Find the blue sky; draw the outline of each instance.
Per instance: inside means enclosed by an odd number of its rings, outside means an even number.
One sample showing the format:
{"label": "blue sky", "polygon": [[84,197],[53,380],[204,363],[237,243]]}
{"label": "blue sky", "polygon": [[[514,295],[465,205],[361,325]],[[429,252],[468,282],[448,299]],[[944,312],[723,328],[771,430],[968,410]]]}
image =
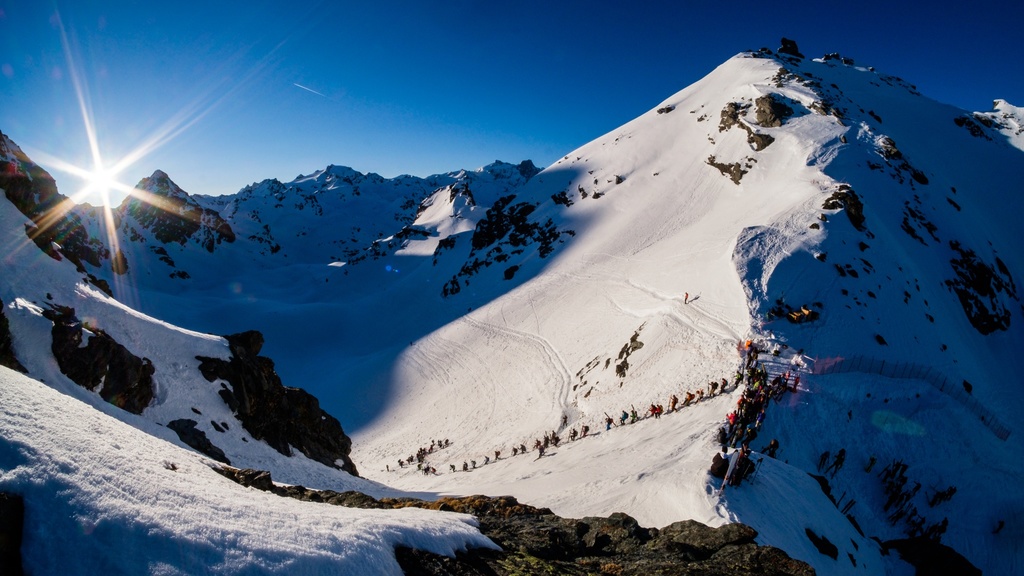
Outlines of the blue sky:
{"label": "blue sky", "polygon": [[542,166],[645,112],[740,51],[765,46],[776,49],[782,36],[793,38],[809,58],[835,51],[915,84],[926,96],[972,110],[988,110],[996,97],[1024,106],[1024,75],[1020,72],[1017,22],[1024,21],[1024,2],[986,6],[936,2],[725,3],[647,2],[520,2],[511,4],[458,0],[411,2],[270,2],[121,2],[0,0],[0,128],[54,175],[63,194],[72,195],[83,183],[58,167],[61,161],[92,169],[93,162],[77,93],[83,94],[105,167],[149,143],[158,143],[116,176],[129,185],[161,168],[189,193],[224,194],[265,178],[291,179],[333,163],[390,177],[404,173],[422,175],[478,167],[497,159],[514,162],[529,158]]}

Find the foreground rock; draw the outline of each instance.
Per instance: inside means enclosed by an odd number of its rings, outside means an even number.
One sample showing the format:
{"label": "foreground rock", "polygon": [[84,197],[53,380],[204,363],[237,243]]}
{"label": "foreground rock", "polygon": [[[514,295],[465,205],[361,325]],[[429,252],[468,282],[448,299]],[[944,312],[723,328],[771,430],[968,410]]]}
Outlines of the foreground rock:
{"label": "foreground rock", "polygon": [[291,456],[293,447],[311,459],[330,467],[339,468],[355,476],[359,473],[350,458],[351,442],[336,419],[321,409],[317,399],[304,390],[284,386],[276,372],[272,360],[258,355],[264,342],[262,334],[256,331],[247,332],[226,336],[232,356],[227,360],[197,356],[203,376],[211,383],[219,379],[231,384],[222,386],[220,394],[247,431],[256,439],[265,441],[284,456]]}
{"label": "foreground rock", "polygon": [[426,501],[409,498],[385,498],[378,500],[361,493],[312,490],[299,486],[278,486],[273,483],[269,472],[221,467],[219,472],[242,485],[301,500],[361,508],[395,508],[414,507],[471,514],[479,520],[481,531],[503,550],[472,549],[450,558],[407,548],[396,549],[396,558],[407,575],[493,575],[532,574],[572,575],[601,574],[632,575],[676,574],[699,575],[811,575],[815,572],[809,565],[791,558],[780,549],[755,544],[757,532],[748,526],[735,524],[712,528],[691,520],[674,523],[661,529],[642,527],[628,515],[617,513],[605,518],[566,519],[555,515],[548,509],[521,504],[513,497],[473,496]]}

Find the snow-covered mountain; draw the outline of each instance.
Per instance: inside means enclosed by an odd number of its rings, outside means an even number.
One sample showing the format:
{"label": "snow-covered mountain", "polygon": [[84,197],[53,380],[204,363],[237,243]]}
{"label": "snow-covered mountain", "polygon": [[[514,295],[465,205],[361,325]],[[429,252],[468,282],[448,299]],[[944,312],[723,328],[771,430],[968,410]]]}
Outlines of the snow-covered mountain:
{"label": "snow-covered mountain", "polygon": [[[388,179],[335,165],[289,182],[263,181],[225,198],[191,197],[159,170],[108,217],[100,209],[62,205],[52,184],[6,137],[0,150],[8,170],[25,176],[0,182],[11,202],[0,207],[6,257],[1,289],[15,357],[33,378],[99,406],[98,396],[71,383],[48,349],[56,310],[72,309],[87,341],[105,334],[151,364],[155,393],[141,411],[142,421],[165,425],[184,418],[236,465],[272,470],[277,481],[382,494],[394,489],[435,494],[507,494],[570,518],[624,511],[650,527],[692,518],[715,526],[734,520],[754,526],[760,543],[775,545],[826,574],[877,574],[909,570],[877,543],[943,527],[941,540],[985,571],[1021,571],[1022,499],[1010,489],[1024,480],[1014,348],[1024,335],[1024,309],[1015,283],[1024,269],[1017,233],[1024,179],[1024,113],[1002,100],[991,111],[973,113],[930,100],[908,83],[834,54],[813,60],[788,50],[743,52],[641,116],[543,169],[499,162],[471,172]],[[747,339],[756,342],[769,373],[800,375],[798,391],[771,407],[754,449],[777,437],[780,457],[763,460],[755,482],[719,495],[706,470],[717,447],[715,435],[741,394],[732,390],[658,418],[605,429],[606,416],[663,403],[735,375]],[[228,363],[251,352],[275,359],[269,371],[315,395],[352,437],[351,460],[366,481],[326,467],[322,450],[287,459],[239,415],[238,384],[202,366],[205,357]],[[543,456],[509,454],[554,430],[564,437],[585,424],[592,433]],[[436,475],[397,462],[445,438],[451,444],[426,456]],[[822,478],[830,497],[812,477],[842,449],[846,465]],[[894,460],[906,464],[896,506],[889,499]],[[247,345],[204,334],[241,334],[254,328]],[[829,555],[810,533],[835,547]]]}

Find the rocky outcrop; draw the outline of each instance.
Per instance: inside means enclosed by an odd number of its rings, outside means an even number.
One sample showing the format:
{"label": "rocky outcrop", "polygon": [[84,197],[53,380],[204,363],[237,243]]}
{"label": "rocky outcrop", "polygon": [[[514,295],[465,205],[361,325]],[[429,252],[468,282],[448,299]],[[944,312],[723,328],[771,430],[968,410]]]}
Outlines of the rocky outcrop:
{"label": "rocky outcrop", "polygon": [[408,548],[397,548],[396,557],[406,574],[433,575],[493,575],[532,574],[572,575],[607,574],[632,575],[667,574],[720,575],[755,574],[811,576],[815,572],[807,564],[790,558],[783,550],[755,544],[757,532],[748,526],[735,524],[712,528],[691,520],[674,523],[661,529],[643,527],[627,514],[615,513],[610,516],[567,519],[555,515],[548,509],[521,504],[514,497],[444,497],[432,502],[409,498],[383,498],[379,500],[357,492],[316,491],[302,487],[274,485],[268,472],[222,468],[219,472],[240,484],[302,500],[354,507],[383,509],[413,507],[470,514],[478,518],[480,531],[502,550],[471,549],[450,558]]}
{"label": "rocky outcrop", "polygon": [[341,469],[357,477],[358,472],[350,458],[351,442],[336,419],[322,410],[317,399],[303,390],[284,386],[275,370],[273,360],[258,355],[264,342],[262,334],[255,330],[226,336],[232,356],[227,360],[197,356],[201,363],[199,370],[208,381],[224,380],[231,386],[223,385],[220,394],[246,430],[256,439],[264,441],[283,455],[292,456],[292,446],[308,457],[327,466]]}
{"label": "rocky outcrop", "polygon": [[13,348],[12,336],[10,332],[8,320],[4,314],[4,308],[2,300],[0,300],[0,365],[16,370],[23,373],[27,372],[15,356]]}
{"label": "rocky outcrop", "polygon": [[528,246],[536,245],[538,256],[545,258],[554,251],[556,242],[561,242],[562,234],[575,235],[573,230],[559,230],[550,217],[542,223],[529,218],[539,205],[527,202],[514,202],[516,195],[512,194],[500,198],[488,209],[484,217],[478,221],[471,238],[471,251],[462,267],[442,288],[442,296],[447,297],[459,293],[463,282],[483,269],[497,263],[508,263],[512,257],[523,253]]}
{"label": "rocky outcrop", "polygon": [[855,229],[862,232],[866,230],[864,224],[865,220],[863,203],[852,187],[847,184],[839,184],[837,188],[823,204],[822,208],[826,210],[836,210],[843,209]]}
{"label": "rocky outcrop", "polygon": [[208,438],[205,433],[197,428],[197,421],[189,419],[178,419],[168,423],[167,427],[174,431],[182,442],[203,454],[220,462],[230,465],[230,461],[222,450],[214,445]]}
{"label": "rocky outcrop", "polygon": [[141,414],[154,398],[153,378],[155,368],[149,359],[136,356],[100,329],[87,326],[76,317],[74,308],[52,305],[50,309],[43,312],[44,317],[53,322],[51,350],[62,373],[79,385],[89,390],[97,391],[104,400],[129,412]]}
{"label": "rocky outcrop", "polygon": [[781,38],[781,45],[777,51],[780,54],[784,54],[794,56],[800,58],[804,58],[804,55],[799,52],[796,41],[786,38]]}
{"label": "rocky outcrop", "polygon": [[763,127],[778,127],[783,125],[784,120],[794,114],[793,108],[780,100],[779,97],[773,94],[768,94],[755,99],[755,115],[756,123]]}
{"label": "rocky outcrop", "polygon": [[744,165],[738,162],[730,163],[719,162],[715,156],[711,155],[706,161],[707,164],[719,170],[724,175],[730,178],[735,184],[739,185],[744,175],[749,172],[749,168],[751,168],[753,159],[746,159]]}

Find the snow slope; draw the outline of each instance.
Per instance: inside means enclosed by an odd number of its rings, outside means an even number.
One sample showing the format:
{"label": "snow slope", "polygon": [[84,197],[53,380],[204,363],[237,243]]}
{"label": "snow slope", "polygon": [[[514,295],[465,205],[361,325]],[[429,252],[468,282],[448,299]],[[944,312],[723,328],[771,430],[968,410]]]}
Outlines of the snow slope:
{"label": "snow slope", "polygon": [[[1021,572],[1022,500],[1013,491],[994,494],[990,486],[1022,484],[1024,453],[1017,417],[1024,405],[1006,375],[1015,373],[1013,350],[1024,321],[1015,283],[1024,267],[1016,238],[1024,178],[1020,109],[1000,101],[993,112],[972,114],[925,98],[907,83],[838,57],[799,59],[763,52],[741,54],[633,121],[574,151],[538,174],[500,163],[472,172],[389,181],[334,166],[288,183],[263,182],[226,199],[196,199],[231,225],[238,239],[207,251],[193,242],[162,244],[175,266],[160,262],[148,231],[133,245],[126,220],[119,229],[130,267],[127,275],[115,275],[107,264],[89,271],[109,281],[117,298],[156,319],[219,335],[257,327],[285,382],[312,391],[353,436],[354,459],[365,477],[395,489],[444,494],[508,494],[568,517],[624,511],[650,527],[690,518],[714,525],[739,520],[759,530],[761,539],[829,574],[881,574],[908,570],[873,541],[903,537],[908,525],[890,521],[879,472],[897,458],[908,464],[908,477],[923,486],[910,502],[929,527],[948,517],[947,543],[987,572]],[[665,416],[605,431],[604,416],[667,401],[733,375],[740,361],[738,345],[750,337],[774,351],[768,371],[801,373],[801,390],[772,408],[760,438],[781,440],[780,460],[764,460],[757,482],[717,497],[705,471],[715,450],[714,432],[736,404],[736,391]],[[18,350],[36,349],[49,325],[34,310],[45,291],[33,279],[53,277],[52,286],[78,286],[80,274],[27,270],[2,287]],[[479,238],[501,218],[493,209],[511,194],[528,222],[558,230],[550,253],[539,239],[508,231],[488,243]],[[199,345],[223,356],[224,340],[199,336],[170,351],[149,344],[158,372],[195,373],[182,349]],[[592,438],[563,445],[537,461],[534,452],[509,458],[513,446],[589,424]],[[810,477],[824,451],[847,450],[847,465],[830,480],[834,505]],[[60,294],[100,318],[133,315],[85,287]],[[932,369],[950,385],[943,391],[923,380],[869,372],[882,363],[909,362]],[[108,329],[130,340],[187,333],[139,316]],[[221,440],[250,466],[297,469],[231,435]],[[427,457],[437,476],[396,466],[417,449],[446,438],[453,444]],[[357,481],[304,469],[285,480],[330,489]],[[838,359],[867,358],[868,373],[823,374]],[[43,353],[31,359],[30,374],[63,387]],[[8,246],[24,243],[17,213],[3,209]],[[838,545],[838,560],[820,554],[806,536],[807,528]],[[790,324],[784,315],[804,305],[819,314],[812,323]],[[929,507],[929,496],[952,485],[959,489],[951,501]],[[143,417],[160,423],[171,415],[157,403]],[[853,499],[851,513],[864,535],[838,509]],[[479,468],[462,474],[461,463],[473,460]]]}
{"label": "snow slope", "polygon": [[26,510],[23,561],[28,573],[39,574],[401,574],[393,549],[400,545],[447,555],[469,547],[494,547],[476,528],[471,516],[410,509],[387,511],[357,509],[300,502],[250,488],[244,488],[213,471],[218,463],[155,437],[139,422],[124,423],[68,395],[0,366],[0,490],[23,496]]}

